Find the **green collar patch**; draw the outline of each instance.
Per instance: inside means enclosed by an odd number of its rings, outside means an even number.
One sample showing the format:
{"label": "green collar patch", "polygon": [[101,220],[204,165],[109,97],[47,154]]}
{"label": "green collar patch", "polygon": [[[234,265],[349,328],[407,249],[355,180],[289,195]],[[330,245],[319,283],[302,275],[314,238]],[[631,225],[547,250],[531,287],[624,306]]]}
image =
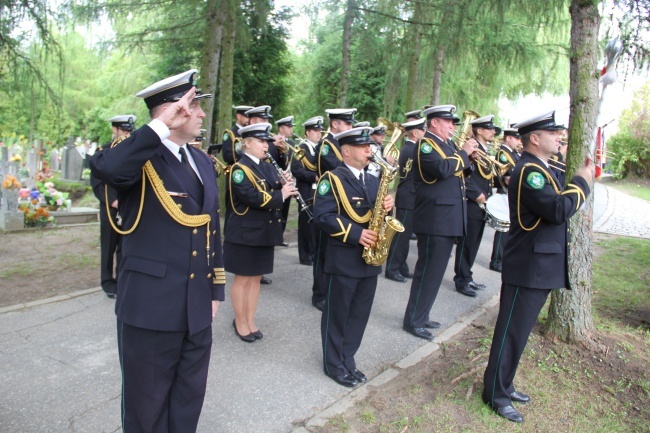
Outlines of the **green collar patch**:
{"label": "green collar patch", "polygon": [[425,142],[425,143],[422,144],[420,148],[421,152],[427,154],[431,153],[433,149],[431,145]]}
{"label": "green collar patch", "polygon": [[226,132],[225,132],[222,139],[222,142],[225,142],[229,140],[230,139],[230,135]]}
{"label": "green collar patch", "polygon": [[329,145],[327,144],[322,144],[321,149],[321,155],[326,156],[329,154],[330,150]]}
{"label": "green collar patch", "polygon": [[244,178],[244,174],[243,170],[239,169],[237,169],[232,173],[232,177],[233,181],[237,184],[239,184],[242,182]]}
{"label": "green collar patch", "polygon": [[326,195],[330,190],[331,189],[331,185],[329,180],[328,179],[324,179],[319,183],[318,188],[318,194],[322,196]]}
{"label": "green collar patch", "polygon": [[506,156],[505,153],[502,152],[499,157],[500,162],[505,163],[509,162],[508,161]]}
{"label": "green collar patch", "polygon": [[542,189],[545,185],[545,179],[543,175],[538,172],[531,172],[527,177],[527,182],[530,187],[534,189],[538,190]]}

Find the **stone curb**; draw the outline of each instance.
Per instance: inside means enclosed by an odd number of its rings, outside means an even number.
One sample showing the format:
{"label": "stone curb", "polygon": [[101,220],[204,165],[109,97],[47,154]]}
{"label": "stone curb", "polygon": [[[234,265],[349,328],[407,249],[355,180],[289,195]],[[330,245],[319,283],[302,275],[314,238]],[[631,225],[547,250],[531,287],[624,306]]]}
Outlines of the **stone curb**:
{"label": "stone curb", "polygon": [[77,291],[68,294],[60,295],[52,297],[34,301],[26,303],[17,304],[5,307],[0,307],[0,314],[6,313],[48,304],[72,299],[89,294],[103,290],[99,286],[98,287]]}
{"label": "stone curb", "polygon": [[301,426],[294,429],[290,433],[310,433],[312,428],[325,426],[333,417],[341,414],[351,408],[359,401],[367,397],[371,387],[379,387],[398,377],[402,371],[417,364],[430,355],[440,349],[441,344],[451,339],[473,323],[476,319],[486,313],[488,309],[497,305],[499,301],[499,294],[494,296],[447,328],[431,342],[425,344],[394,364],[393,368],[389,368],[326,408],[309,419]]}

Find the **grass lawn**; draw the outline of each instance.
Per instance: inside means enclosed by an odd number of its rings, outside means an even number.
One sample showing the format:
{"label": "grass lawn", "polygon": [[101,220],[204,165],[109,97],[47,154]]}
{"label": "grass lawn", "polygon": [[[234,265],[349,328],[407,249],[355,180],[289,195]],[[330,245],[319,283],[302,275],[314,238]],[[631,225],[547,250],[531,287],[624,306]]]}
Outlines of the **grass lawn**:
{"label": "grass lawn", "polygon": [[616,180],[610,177],[611,178],[601,178],[599,181],[607,186],[612,187],[622,192],[626,193],[635,197],[650,201],[650,179],[629,179]]}
{"label": "grass lawn", "polygon": [[383,386],[369,388],[368,396],[321,428],[311,428],[310,432],[377,432],[381,433],[468,432],[650,432],[650,424],[650,287],[648,265],[650,261],[650,240],[608,237],[597,242],[598,255],[594,264],[593,307],[596,330],[595,340],[601,351],[549,340],[540,334],[539,324],[531,335],[515,380],[518,389],[532,396],[530,404],[516,406],[525,418],[524,424],[514,424],[495,415],[481,400],[482,377],[487,359],[497,309],[478,320],[435,353]]}

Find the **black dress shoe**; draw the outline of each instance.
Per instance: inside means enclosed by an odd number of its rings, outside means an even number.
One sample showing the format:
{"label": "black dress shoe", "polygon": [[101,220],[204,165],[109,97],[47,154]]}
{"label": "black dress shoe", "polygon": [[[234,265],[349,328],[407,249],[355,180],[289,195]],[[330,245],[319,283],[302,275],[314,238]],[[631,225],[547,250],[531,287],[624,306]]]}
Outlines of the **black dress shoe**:
{"label": "black dress shoe", "polygon": [[487,287],[483,284],[480,284],[473,281],[471,281],[468,285],[471,289],[476,290],[482,290],[486,288]]}
{"label": "black dress shoe", "polygon": [[105,292],[107,297],[113,299],[115,299],[117,297],[117,293],[115,292]]}
{"label": "black dress shoe", "polygon": [[403,329],[408,332],[417,337],[432,341],[434,337],[431,333],[424,328],[412,328],[407,326],[403,326]]}
{"label": "black dress shoe", "polygon": [[441,326],[442,325],[438,322],[434,321],[427,321],[425,324],[425,328],[434,329],[440,328]]}
{"label": "black dress shoe", "polygon": [[531,400],[529,396],[523,393],[516,391],[514,391],[514,392],[510,394],[510,399],[515,402],[522,403],[527,403]]}
{"label": "black dress shoe", "polygon": [[524,420],[522,415],[512,406],[506,406],[504,407],[499,407],[495,410],[498,415],[505,418],[510,421],[517,423],[522,423]]}
{"label": "black dress shoe", "polygon": [[408,271],[406,272],[399,271],[401,272],[400,273],[403,277],[408,278],[413,278],[413,273]]}
{"label": "black dress shoe", "polygon": [[244,335],[239,334],[236,327],[235,319],[233,319],[233,325],[234,331],[239,338],[243,341],[249,343],[256,341],[256,337],[252,334]]}
{"label": "black dress shoe", "polygon": [[284,247],[288,247],[289,246],[288,242],[287,242],[283,240],[280,245]]}
{"label": "black dress shoe", "polygon": [[360,383],[364,383],[368,380],[367,379],[366,375],[362,372],[355,368],[355,369],[351,371],[351,375]]}
{"label": "black dress shoe", "polygon": [[272,280],[269,278],[263,275],[261,278],[260,283],[263,284],[268,285],[272,284]]}
{"label": "black dress shoe", "polygon": [[410,236],[410,240],[417,240],[417,235],[414,233],[413,232]]}
{"label": "black dress shoe", "polygon": [[325,300],[322,300],[316,301],[312,299],[312,305],[318,309],[319,311],[323,311],[324,309],[325,304]]}
{"label": "black dress shoe", "polygon": [[385,278],[387,278],[387,279],[399,282],[406,282],[406,281],[405,277],[400,274],[399,272],[391,273],[386,272],[385,274]]}
{"label": "black dress shoe", "polygon": [[502,272],[502,265],[500,264],[490,264],[489,269],[500,273]]}
{"label": "black dress shoe", "polygon": [[354,387],[358,385],[359,383],[355,377],[351,374],[349,373],[345,373],[347,374],[335,376],[337,375],[327,375],[339,384],[343,386],[350,387]]}
{"label": "black dress shoe", "polygon": [[477,293],[469,286],[471,285],[467,285],[463,287],[458,287],[457,286],[456,291],[466,296],[472,297],[476,297]]}
{"label": "black dress shoe", "polygon": [[303,265],[309,266],[313,266],[313,261],[300,260],[300,264]]}
{"label": "black dress shoe", "polygon": [[250,335],[251,335],[255,337],[255,339],[259,339],[258,340],[263,338],[263,336],[262,332],[258,329],[257,331],[253,332],[252,331]]}

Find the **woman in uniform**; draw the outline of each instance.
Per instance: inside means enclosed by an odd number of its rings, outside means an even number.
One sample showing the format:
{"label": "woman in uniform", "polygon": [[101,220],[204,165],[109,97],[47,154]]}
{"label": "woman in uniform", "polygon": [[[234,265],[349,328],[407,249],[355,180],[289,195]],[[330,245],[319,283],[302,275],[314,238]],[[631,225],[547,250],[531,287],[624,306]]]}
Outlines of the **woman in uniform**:
{"label": "woman in uniform", "polygon": [[232,210],[226,225],[224,247],[224,262],[226,271],[235,274],[231,295],[235,317],[233,325],[236,334],[245,342],[253,342],[264,337],[256,325],[254,317],[260,293],[260,280],[262,275],[273,273],[274,247],[282,242],[282,203],[298,191],[292,183],[285,183],[276,169],[271,163],[265,161],[269,142],[274,140],[269,134],[270,123],[259,123],[239,129],[243,141],[238,143],[242,157],[231,169],[229,181]]}

